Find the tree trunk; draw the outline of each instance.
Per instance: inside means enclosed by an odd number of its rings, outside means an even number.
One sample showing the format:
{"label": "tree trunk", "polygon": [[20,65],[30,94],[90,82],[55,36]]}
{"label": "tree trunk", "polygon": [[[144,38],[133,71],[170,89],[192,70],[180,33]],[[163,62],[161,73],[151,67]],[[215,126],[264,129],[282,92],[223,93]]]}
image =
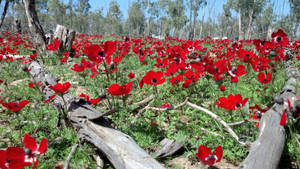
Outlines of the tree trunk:
{"label": "tree trunk", "polygon": [[3,23],[6,16],[7,11],[9,6],[9,2],[11,1],[7,0],[6,0],[3,12],[1,18],[0,28],[1,28]]}
{"label": "tree trunk", "polygon": [[193,14],[192,16],[193,10],[193,0],[190,0],[190,11],[189,26],[190,29],[189,30],[189,35],[188,39],[191,40],[193,39],[192,34],[193,31],[192,28],[193,30],[192,25],[192,18]]}
{"label": "tree trunk", "polygon": [[37,51],[38,54],[44,53],[46,49],[46,38],[42,27],[40,24],[37,13],[35,9],[35,0],[23,0],[24,5],[26,14],[28,21],[29,27],[31,34],[34,46]]}
{"label": "tree trunk", "polygon": [[205,12],[206,2],[204,2],[204,6],[203,4],[201,11],[202,9],[202,16],[200,30],[200,35],[199,33],[200,39],[202,37],[202,33],[203,29],[204,21]]}
{"label": "tree trunk", "polygon": [[252,26],[253,21],[254,9],[255,4],[256,0],[254,0],[252,8],[249,14],[249,21],[245,37],[246,39],[250,39],[250,33]]}
{"label": "tree trunk", "polygon": [[75,36],[76,32],[72,29],[68,29],[64,26],[60,25],[57,25],[56,30],[54,34],[54,39],[57,38],[61,43],[58,51],[60,54],[64,52],[68,52],[71,51],[72,45],[75,38]]}
{"label": "tree trunk", "polygon": [[14,22],[14,31],[19,34],[23,33],[22,32],[21,24],[21,20],[19,19],[15,19]]}
{"label": "tree trunk", "polygon": [[238,10],[239,17],[238,18],[238,22],[239,36],[239,40],[243,40],[242,24],[241,21],[242,23],[241,15],[241,11],[240,6]]}
{"label": "tree trunk", "polygon": [[196,25],[197,13],[199,5],[195,3],[198,3],[194,1],[195,2],[194,5],[193,10],[194,8],[193,18],[193,22],[192,35],[192,39],[196,38],[195,37],[195,29]]}
{"label": "tree trunk", "polygon": [[[86,101],[79,98],[74,97],[68,93],[63,95],[65,102],[60,96],[56,96],[52,102],[54,107],[58,112],[62,113],[64,112],[63,107],[66,107],[66,111],[67,117],[70,121],[77,132],[78,138],[83,139],[87,141],[92,143],[97,149],[104,153],[113,166],[117,169],[166,169],[154,159],[135,143],[135,141],[129,136],[115,129],[110,126],[110,122],[104,117],[103,118],[104,114],[99,112],[88,104]],[[56,80],[49,74],[36,62],[30,62],[29,68],[31,69],[30,74],[33,78],[35,82],[40,82],[43,84],[40,88],[40,91],[48,98],[53,95],[54,92],[47,87],[49,85],[56,85]]]}

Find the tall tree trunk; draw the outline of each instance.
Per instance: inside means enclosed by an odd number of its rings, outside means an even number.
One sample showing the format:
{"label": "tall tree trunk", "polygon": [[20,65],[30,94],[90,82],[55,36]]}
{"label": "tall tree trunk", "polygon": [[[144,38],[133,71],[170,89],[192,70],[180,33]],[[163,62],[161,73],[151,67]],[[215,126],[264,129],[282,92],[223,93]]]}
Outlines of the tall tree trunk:
{"label": "tall tree trunk", "polygon": [[240,6],[238,11],[239,15],[238,20],[239,36],[239,40],[242,40],[243,38],[242,26],[241,19],[242,21],[241,16],[241,11]]}
{"label": "tall tree trunk", "polygon": [[251,11],[250,10],[249,17],[249,21],[245,37],[246,39],[250,39],[250,32],[252,27],[254,12],[254,8],[256,0],[254,0]]}
{"label": "tall tree trunk", "polygon": [[193,10],[193,0],[190,0],[190,12],[189,25],[189,29],[190,27],[189,32],[189,38],[187,39],[192,40],[193,39],[192,34],[193,31],[192,28],[193,30],[192,25],[192,18],[193,14],[192,16]]}
{"label": "tall tree trunk", "polygon": [[21,20],[19,19],[15,19],[14,22],[14,31],[18,33],[19,34],[23,33],[22,32],[21,24]]}
{"label": "tall tree trunk", "polygon": [[197,5],[195,1],[194,7],[193,10],[194,8],[193,19],[193,23],[192,34],[192,38],[193,40],[195,36],[195,32],[196,28],[195,30],[196,25],[197,13],[199,7],[198,3]]}
{"label": "tall tree trunk", "polygon": [[38,53],[44,53],[46,49],[46,39],[45,34],[41,25],[40,24],[37,13],[35,9],[35,0],[23,0],[24,5],[26,14],[28,21],[29,27],[33,41],[34,46]]}
{"label": "tall tree trunk", "polygon": [[[1,28],[5,18],[9,5],[9,0],[6,0],[3,12],[1,18],[0,28]],[[1,2],[0,1],[0,3],[1,3]]]}
{"label": "tall tree trunk", "polygon": [[147,10],[148,14],[147,25],[147,36],[151,35],[150,34],[150,16],[149,12],[150,4],[150,0],[147,0]]}
{"label": "tall tree trunk", "polygon": [[205,12],[206,2],[203,3],[205,4],[201,7],[202,13],[202,17],[201,21],[200,32],[199,36],[201,39],[202,35],[204,21]]}

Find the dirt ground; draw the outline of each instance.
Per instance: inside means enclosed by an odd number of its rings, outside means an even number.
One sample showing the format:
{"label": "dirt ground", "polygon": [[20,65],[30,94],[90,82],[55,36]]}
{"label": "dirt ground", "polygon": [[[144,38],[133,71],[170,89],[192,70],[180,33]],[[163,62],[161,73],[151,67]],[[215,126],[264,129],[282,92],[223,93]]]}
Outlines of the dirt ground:
{"label": "dirt ground", "polygon": [[223,159],[218,163],[217,163],[212,167],[210,167],[204,164],[199,161],[195,163],[188,158],[184,156],[180,156],[173,159],[168,163],[168,167],[176,169],[238,169],[238,166],[232,165],[234,164],[229,163],[225,160]]}

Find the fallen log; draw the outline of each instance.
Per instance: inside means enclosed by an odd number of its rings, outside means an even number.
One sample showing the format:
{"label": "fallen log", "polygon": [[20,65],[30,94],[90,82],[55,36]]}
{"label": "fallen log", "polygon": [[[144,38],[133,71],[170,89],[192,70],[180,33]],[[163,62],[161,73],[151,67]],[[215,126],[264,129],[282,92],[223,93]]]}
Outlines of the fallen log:
{"label": "fallen log", "polygon": [[[61,97],[56,96],[53,101],[53,105],[58,111],[62,113],[64,107],[68,108],[67,109],[68,119],[70,119],[73,126],[76,128],[78,137],[92,143],[98,149],[104,153],[111,163],[116,169],[164,169],[164,167],[154,159],[135,143],[135,141],[129,136],[111,127],[109,122],[106,118],[102,117],[102,114],[92,107],[84,100],[75,97],[68,93],[63,96],[66,102],[67,106],[65,106],[63,101]],[[34,61],[29,64],[29,69],[31,69],[30,74],[33,78],[35,82],[42,82],[43,85],[40,87],[40,91],[48,98],[53,95],[53,91],[48,88],[47,86],[56,84],[56,80],[41,67],[37,62]]]}
{"label": "fallen log", "polygon": [[281,98],[282,102],[275,103],[265,114],[261,119],[260,122],[259,134],[257,140],[253,142],[250,148],[250,152],[239,168],[244,169],[277,169],[284,148],[285,142],[285,131],[284,126],[280,125],[281,116],[285,107],[283,106],[283,102],[296,96],[296,87],[293,85],[296,84],[297,78],[300,78],[298,69],[286,68],[287,76],[287,82],[281,92],[279,97]]}

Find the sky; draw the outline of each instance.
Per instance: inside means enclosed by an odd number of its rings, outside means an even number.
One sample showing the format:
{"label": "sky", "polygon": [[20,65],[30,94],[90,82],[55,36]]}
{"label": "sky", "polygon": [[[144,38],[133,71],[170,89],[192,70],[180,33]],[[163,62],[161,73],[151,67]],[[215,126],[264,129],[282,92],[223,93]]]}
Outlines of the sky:
{"label": "sky", "polygon": [[[205,10],[205,20],[207,19],[209,15],[214,19],[220,14],[223,13],[223,5],[228,1],[226,0],[207,0],[207,6]],[[275,14],[282,16],[286,15],[288,14],[290,10],[288,2],[288,0],[270,0],[274,5],[274,10]],[[89,1],[91,5],[91,11],[102,9],[103,9],[103,15],[105,16],[109,8],[109,4],[111,0],[89,0]],[[127,18],[128,14],[127,9],[128,11],[129,5],[129,4],[137,0],[116,0],[120,6],[121,11],[122,11],[124,21]],[[200,11],[198,16],[201,16]]]}

